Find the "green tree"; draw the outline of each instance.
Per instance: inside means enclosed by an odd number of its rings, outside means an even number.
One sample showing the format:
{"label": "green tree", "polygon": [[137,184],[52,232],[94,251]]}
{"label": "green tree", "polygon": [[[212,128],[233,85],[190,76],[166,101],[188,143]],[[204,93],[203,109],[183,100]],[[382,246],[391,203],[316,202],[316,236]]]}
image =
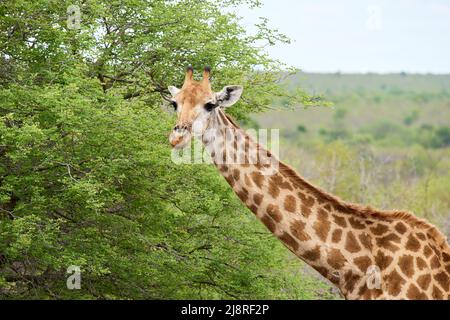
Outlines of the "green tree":
{"label": "green tree", "polygon": [[[174,117],[160,108],[168,85],[181,83],[185,66],[191,63],[197,70],[208,64],[213,68],[213,85],[218,88],[233,83],[245,85],[245,93],[241,103],[230,111],[238,118],[244,118],[248,112],[264,110],[274,97],[285,97],[288,105],[317,104],[321,101],[305,94],[289,95],[276,83],[284,66],[259,50],[256,44],[288,41],[284,36],[267,27],[267,20],[262,20],[255,35],[247,34],[234,14],[224,12],[223,8],[244,3],[254,6],[258,1],[151,0],[27,1],[6,0],[0,6],[0,298],[168,298],[312,298],[319,286],[285,271],[297,267],[287,257],[288,253],[251,215],[212,167],[204,165],[176,165],[170,159],[167,135]],[[66,271],[70,265],[80,266],[82,274],[81,290],[67,290]],[[78,3],[81,14],[80,28],[68,28],[67,7]]]}

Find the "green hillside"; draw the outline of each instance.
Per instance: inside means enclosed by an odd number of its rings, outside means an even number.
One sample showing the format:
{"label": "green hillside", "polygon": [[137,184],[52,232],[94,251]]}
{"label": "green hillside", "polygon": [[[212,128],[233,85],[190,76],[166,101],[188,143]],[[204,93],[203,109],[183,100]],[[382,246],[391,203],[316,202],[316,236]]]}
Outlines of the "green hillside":
{"label": "green hillside", "polygon": [[378,122],[389,123],[400,126],[409,125],[413,127],[430,126],[448,126],[450,118],[450,75],[415,75],[391,74],[387,75],[367,74],[306,74],[300,73],[286,84],[291,88],[300,86],[309,92],[322,95],[334,104],[333,109],[321,108],[310,108],[305,110],[287,111],[276,111],[255,117],[262,127],[281,127],[285,130],[296,130],[298,126],[302,125],[314,132],[322,128],[331,128],[335,123],[336,118],[346,118],[342,123],[343,129],[353,132],[366,129]]}

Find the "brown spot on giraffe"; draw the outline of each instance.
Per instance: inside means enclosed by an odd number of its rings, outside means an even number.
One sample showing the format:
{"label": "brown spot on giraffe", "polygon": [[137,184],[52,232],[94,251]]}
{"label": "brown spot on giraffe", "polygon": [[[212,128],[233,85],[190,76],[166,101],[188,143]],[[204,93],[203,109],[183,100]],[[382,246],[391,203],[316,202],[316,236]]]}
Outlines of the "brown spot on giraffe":
{"label": "brown spot on giraffe", "polygon": [[234,187],[235,183],[234,179],[232,179],[232,177],[233,176],[223,175],[226,180],[231,187]]}
{"label": "brown spot on giraffe", "polygon": [[320,257],[320,246],[317,245],[316,247],[310,250],[305,251],[302,255],[304,258],[305,259],[309,261],[314,261],[319,259]]}
{"label": "brown spot on giraffe", "polygon": [[251,176],[252,181],[255,183],[258,188],[262,188],[265,179],[264,176],[259,172],[255,171],[253,172],[252,172],[250,176]]}
{"label": "brown spot on giraffe", "polygon": [[387,232],[389,229],[389,227],[383,224],[378,223],[375,227],[371,227],[370,230],[374,234],[378,236],[380,236]]}
{"label": "brown spot on giraffe", "polygon": [[273,204],[269,204],[267,207],[266,211],[267,213],[274,221],[279,222],[282,220],[282,215],[278,207],[279,206],[277,206]]}
{"label": "brown spot on giraffe", "polygon": [[380,289],[368,289],[367,286],[361,286],[360,288],[359,295],[360,295],[362,299],[369,300],[378,298],[382,293],[382,290]]}
{"label": "brown spot on giraffe", "polygon": [[264,215],[261,219],[261,220],[268,229],[273,233],[275,232],[276,228],[276,226],[272,219],[267,215]]}
{"label": "brown spot on giraffe", "polygon": [[335,229],[332,234],[331,242],[336,243],[340,242],[340,241],[342,237],[342,233],[343,233],[342,229]]}
{"label": "brown spot on giraffe", "polygon": [[412,277],[412,276],[414,273],[414,257],[410,255],[405,255],[400,257],[398,263],[401,271],[408,277]]}
{"label": "brown spot on giraffe", "polygon": [[[236,157],[236,152],[238,149],[237,137],[236,136],[232,137],[234,138],[233,141],[233,156]],[[236,162],[237,159],[236,158],[232,159]]]}
{"label": "brown spot on giraffe", "polygon": [[227,163],[227,154],[228,153],[224,152],[222,154],[222,161],[223,163]]}
{"label": "brown spot on giraffe", "polygon": [[407,294],[406,294],[409,299],[414,300],[426,300],[427,298],[427,297],[416,285],[412,284],[411,284],[408,289]]}
{"label": "brown spot on giraffe", "polygon": [[372,261],[369,257],[365,256],[361,256],[354,259],[353,261],[358,268],[363,272],[365,273],[369,267],[371,264],[372,266]]}
{"label": "brown spot on giraffe", "polygon": [[252,183],[248,175],[249,174],[245,174],[244,176],[244,180],[247,187],[252,187]]}
{"label": "brown spot on giraffe", "polygon": [[384,254],[383,251],[380,250],[375,257],[375,261],[376,265],[381,269],[379,270],[384,270],[392,263],[393,259],[392,257]]}
{"label": "brown spot on giraffe", "polygon": [[344,267],[344,266],[347,261],[340,251],[341,250],[335,249],[331,249],[328,254],[328,256],[327,263],[333,268],[339,270]]}
{"label": "brown spot on giraffe", "polygon": [[419,241],[417,239],[413,234],[411,234],[408,236],[408,240],[405,247],[406,247],[406,249],[411,251],[416,252],[420,249],[421,246]]}
{"label": "brown spot on giraffe", "polygon": [[298,196],[300,197],[301,201],[301,203],[308,207],[312,207],[313,206],[315,202],[315,198],[311,196],[305,194],[301,192],[298,192]]}
{"label": "brown spot on giraffe", "polygon": [[438,287],[434,286],[433,287],[432,295],[433,299],[437,300],[441,300],[443,299],[443,295],[442,291]]}
{"label": "brown spot on giraffe", "polygon": [[311,212],[311,208],[306,206],[307,205],[301,204],[301,212],[307,219],[310,216]]}
{"label": "brown spot on giraffe", "polygon": [[426,268],[427,268],[427,262],[423,259],[420,257],[416,257],[416,264],[418,268],[420,271]]}
{"label": "brown spot on giraffe", "polygon": [[361,249],[361,247],[358,242],[352,231],[348,231],[345,245],[345,249],[350,252],[353,253],[359,252]]}
{"label": "brown spot on giraffe", "polygon": [[304,222],[297,220],[295,220],[292,224],[290,228],[290,230],[293,236],[299,240],[302,241],[307,241],[311,239],[311,237],[305,232],[305,228],[306,224]]}
{"label": "brown spot on giraffe", "polygon": [[450,292],[450,283],[449,276],[444,272],[440,272],[434,275],[435,282],[436,280],[438,283],[444,291],[445,292]]}
{"label": "brown spot on giraffe", "polygon": [[402,288],[406,281],[396,270],[394,270],[385,278],[387,279],[383,282],[386,283],[388,293],[392,296],[396,297],[395,296],[399,295]]}
{"label": "brown spot on giraffe", "polygon": [[355,229],[365,229],[366,227],[366,225],[360,220],[362,219],[353,218],[355,217],[350,217],[348,220],[351,226]]}
{"label": "brown spot on giraffe", "polygon": [[347,228],[347,226],[346,219],[343,217],[336,215],[334,215],[333,218],[335,223],[341,227],[343,228]]}
{"label": "brown spot on giraffe", "polygon": [[273,183],[279,186],[279,188],[284,189],[286,189],[292,191],[293,189],[290,183],[284,180],[282,176],[280,174],[276,174],[270,178]]}
{"label": "brown spot on giraffe", "polygon": [[329,233],[331,225],[330,221],[328,219],[328,214],[327,212],[323,210],[319,210],[317,214],[317,219],[314,224],[313,227],[316,233],[320,240],[325,242]]}
{"label": "brown spot on giraffe", "polygon": [[296,201],[295,197],[291,195],[287,195],[285,198],[284,203],[284,208],[288,211],[294,213],[296,210]]}
{"label": "brown spot on giraffe", "polygon": [[439,260],[437,256],[435,255],[431,258],[430,262],[430,266],[433,270],[434,269],[440,268],[441,265]]}
{"label": "brown spot on giraffe", "polygon": [[432,253],[432,249],[428,246],[430,245],[425,245],[423,251],[426,258],[427,256],[427,258],[431,256],[433,252]]}
{"label": "brown spot on giraffe", "polygon": [[[310,192],[317,201],[319,205],[324,206],[327,202],[328,204],[326,197],[325,197],[322,195],[316,190],[312,190],[312,192]],[[332,209],[333,211],[334,207],[332,204]]]}
{"label": "brown spot on giraffe", "polygon": [[250,205],[249,208],[254,214],[257,214],[258,210],[258,207],[255,205]]}
{"label": "brown spot on giraffe", "polygon": [[232,176],[235,181],[238,181],[240,178],[240,171],[237,169],[233,169],[232,172]]}
{"label": "brown spot on giraffe", "polygon": [[450,253],[443,252],[442,255],[443,261],[446,262],[450,262]]}
{"label": "brown spot on giraffe", "polygon": [[400,222],[398,222],[395,226],[395,230],[402,235],[407,231],[407,229],[404,223]]}
{"label": "brown spot on giraffe", "polygon": [[324,210],[323,208],[319,208],[318,211],[318,215],[319,215],[325,219],[328,219],[328,215],[329,215],[328,211]]}
{"label": "brown spot on giraffe", "polygon": [[246,188],[242,188],[241,190],[237,192],[238,197],[242,200],[241,201],[245,203],[248,200],[249,194],[248,190]]}
{"label": "brown spot on giraffe", "polygon": [[425,291],[427,290],[430,284],[431,280],[431,276],[429,274],[425,274],[418,277],[417,282],[421,289]]}
{"label": "brown spot on giraffe", "polygon": [[276,199],[279,195],[280,193],[280,189],[276,184],[271,181],[270,180],[268,191],[271,196]]}
{"label": "brown spot on giraffe", "polygon": [[338,212],[340,212],[346,214],[350,214],[352,213],[351,208],[350,208],[346,206],[341,203],[333,203],[332,205],[334,210]]}
{"label": "brown spot on giraffe", "polygon": [[397,251],[399,248],[395,243],[399,243],[401,239],[399,236],[393,233],[391,233],[389,234],[376,239],[376,241],[377,245],[393,252]]}
{"label": "brown spot on giraffe", "polygon": [[341,272],[336,270],[337,271],[332,272],[329,272],[326,277],[329,281],[330,280],[333,284],[338,285],[340,281]]}
{"label": "brown spot on giraffe", "polygon": [[372,244],[370,235],[367,233],[365,232],[360,234],[359,233],[358,237],[360,241],[360,242],[363,246],[365,248],[369,250],[373,249],[372,248]]}
{"label": "brown spot on giraffe", "polygon": [[349,271],[344,274],[344,288],[346,292],[351,292],[353,291],[356,284],[356,282],[361,278],[356,274],[355,274],[351,271]]}
{"label": "brown spot on giraffe", "polygon": [[263,195],[258,193],[257,193],[253,195],[253,200],[256,205],[260,205],[262,201],[263,197]]}
{"label": "brown spot on giraffe", "polygon": [[430,247],[434,252],[436,256],[440,256],[440,252],[434,244],[429,244]]}
{"label": "brown spot on giraffe", "polygon": [[426,238],[425,234],[421,232],[417,232],[416,234],[417,238],[418,238],[423,241],[427,239]]}

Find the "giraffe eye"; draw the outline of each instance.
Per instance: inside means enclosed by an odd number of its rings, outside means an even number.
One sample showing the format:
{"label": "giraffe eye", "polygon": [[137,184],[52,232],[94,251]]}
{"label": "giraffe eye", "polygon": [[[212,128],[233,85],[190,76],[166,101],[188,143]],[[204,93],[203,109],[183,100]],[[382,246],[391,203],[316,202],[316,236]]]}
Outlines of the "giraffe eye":
{"label": "giraffe eye", "polygon": [[209,111],[213,110],[216,106],[217,105],[211,102],[209,102],[205,104],[205,108],[208,112]]}
{"label": "giraffe eye", "polygon": [[175,111],[177,110],[177,102],[175,101],[171,101],[171,103]]}

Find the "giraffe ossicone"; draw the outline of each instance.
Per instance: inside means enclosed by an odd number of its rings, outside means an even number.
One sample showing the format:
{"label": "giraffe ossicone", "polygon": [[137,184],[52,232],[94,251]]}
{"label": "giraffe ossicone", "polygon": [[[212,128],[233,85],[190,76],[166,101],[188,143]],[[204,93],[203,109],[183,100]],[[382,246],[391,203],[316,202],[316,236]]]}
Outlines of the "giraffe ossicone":
{"label": "giraffe ossicone", "polygon": [[202,81],[194,81],[192,68],[188,68],[182,88],[169,87],[172,103],[177,112],[177,122],[169,138],[170,144],[175,148],[181,149],[187,146],[193,136],[197,136],[211,156],[212,161],[240,199],[273,234],[291,251],[339,288],[344,297],[350,299],[450,299],[450,247],[445,236],[434,226],[408,212],[400,211],[385,211],[346,202],[311,184],[246,134],[223,110],[238,101],[244,88],[235,85],[227,86],[220,92],[213,92],[209,81],[210,69],[204,68]]}

